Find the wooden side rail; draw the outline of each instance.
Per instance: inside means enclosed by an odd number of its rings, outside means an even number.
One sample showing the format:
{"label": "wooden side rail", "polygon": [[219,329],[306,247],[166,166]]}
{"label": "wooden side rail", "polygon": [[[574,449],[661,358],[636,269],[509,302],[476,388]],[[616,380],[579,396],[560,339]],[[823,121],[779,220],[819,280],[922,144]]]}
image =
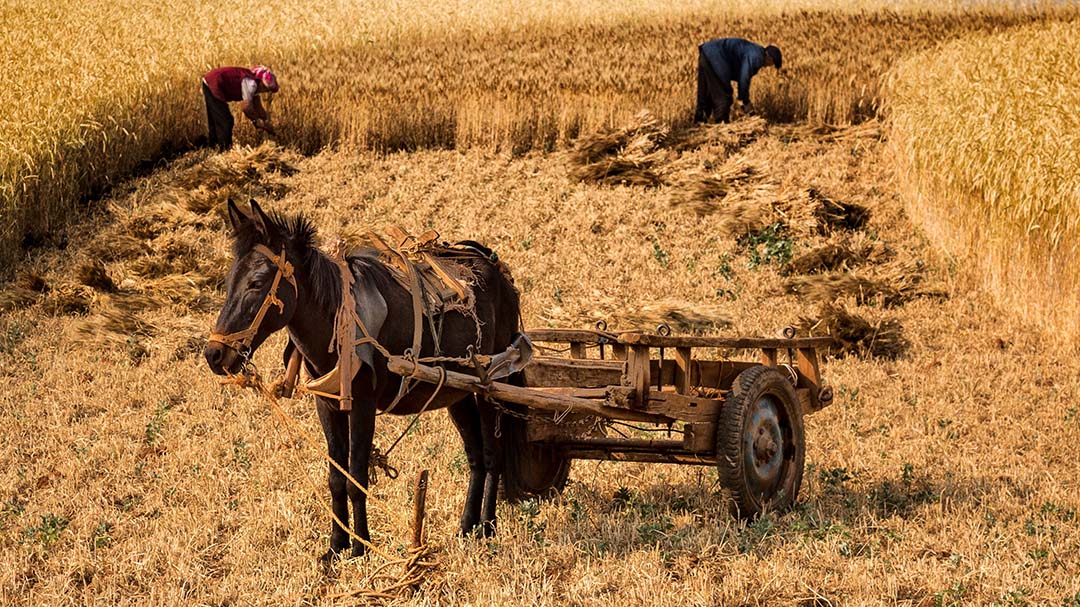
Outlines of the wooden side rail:
{"label": "wooden side rail", "polygon": [[499,382],[484,383],[478,378],[461,372],[445,371],[395,356],[389,359],[387,365],[390,371],[401,376],[412,377],[431,384],[438,384],[441,380],[447,387],[468,391],[499,401],[511,402],[536,409],[560,413],[569,411],[594,415],[609,419],[661,424],[674,423],[675,419],[664,415],[620,407],[606,405],[602,402],[578,397],[549,393]]}
{"label": "wooden side rail", "polygon": [[811,337],[787,339],[783,338],[751,338],[704,336],[664,336],[656,334],[634,332],[619,334],[617,338],[619,343],[629,346],[640,346],[674,348],[699,347],[731,348],[736,349],[782,349],[791,348],[795,349],[824,347],[833,344],[833,337]]}

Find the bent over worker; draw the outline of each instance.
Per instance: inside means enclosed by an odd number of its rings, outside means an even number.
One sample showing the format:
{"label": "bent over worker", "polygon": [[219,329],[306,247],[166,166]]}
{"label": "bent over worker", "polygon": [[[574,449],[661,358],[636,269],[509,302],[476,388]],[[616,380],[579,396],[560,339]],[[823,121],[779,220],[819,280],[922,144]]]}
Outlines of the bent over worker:
{"label": "bent over worker", "polygon": [[221,67],[206,73],[202,80],[202,88],[206,105],[208,120],[208,143],[222,151],[232,148],[232,135],[234,120],[228,106],[228,102],[240,102],[242,111],[252,122],[255,128],[273,135],[274,131],[270,123],[269,117],[259,97],[260,93],[274,93],[278,91],[278,83],[274,74],[267,66],[255,66],[250,69],[242,67]]}
{"label": "bent over worker", "polygon": [[750,85],[752,77],[764,66],[774,66],[779,70],[782,64],[782,56],[779,48],[771,45],[764,47],[741,38],[723,38],[709,41],[699,46],[697,101],[694,122],[706,122],[712,117],[721,122],[728,122],[733,99],[732,81],[738,81],[738,97],[745,112],[749,114],[755,113],[750,98]]}

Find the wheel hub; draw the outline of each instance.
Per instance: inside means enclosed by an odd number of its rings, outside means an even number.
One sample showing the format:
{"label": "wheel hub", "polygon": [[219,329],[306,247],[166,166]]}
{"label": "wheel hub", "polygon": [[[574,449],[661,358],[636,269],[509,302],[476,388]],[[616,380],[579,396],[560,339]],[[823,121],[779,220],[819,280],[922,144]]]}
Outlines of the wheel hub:
{"label": "wheel hub", "polygon": [[783,439],[782,426],[783,422],[779,407],[772,396],[766,394],[759,397],[752,406],[748,416],[744,434],[747,483],[759,494],[770,495],[781,477],[783,469]]}

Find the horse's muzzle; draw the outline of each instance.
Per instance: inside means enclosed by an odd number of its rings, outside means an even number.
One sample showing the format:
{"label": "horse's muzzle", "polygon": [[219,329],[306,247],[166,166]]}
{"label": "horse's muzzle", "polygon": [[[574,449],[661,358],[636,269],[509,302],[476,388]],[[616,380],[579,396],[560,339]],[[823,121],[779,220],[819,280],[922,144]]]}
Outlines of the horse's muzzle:
{"label": "horse's muzzle", "polygon": [[235,349],[224,344],[216,342],[210,342],[204,349],[204,356],[212,372],[218,375],[224,375],[228,373],[238,373],[241,369],[243,361]]}

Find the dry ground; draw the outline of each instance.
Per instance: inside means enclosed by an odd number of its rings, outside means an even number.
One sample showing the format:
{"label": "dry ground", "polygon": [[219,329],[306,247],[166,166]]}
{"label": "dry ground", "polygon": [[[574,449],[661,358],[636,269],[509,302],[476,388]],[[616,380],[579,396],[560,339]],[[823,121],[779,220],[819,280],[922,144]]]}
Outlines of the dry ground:
{"label": "dry ground", "polygon": [[[311,213],[328,235],[399,223],[414,232],[433,225],[447,238],[474,238],[490,244],[512,267],[523,294],[527,324],[582,326],[600,317],[621,328],[667,320],[683,329],[766,335],[815,315],[817,288],[789,295],[781,268],[788,246],[796,256],[827,240],[799,211],[807,189],[872,210],[871,220],[855,234],[835,231],[831,243],[854,238],[884,250],[879,264],[864,268],[851,259],[848,275],[927,285],[893,301],[859,292],[839,296],[848,309],[874,322],[899,322],[909,347],[896,359],[851,356],[827,360],[823,373],[836,390],[836,404],[807,420],[808,466],[797,508],[747,524],[728,517],[713,469],[579,461],[563,494],[554,501],[501,507],[499,537],[488,542],[454,536],[467,472],[459,441],[442,412],[426,415],[392,458],[402,477],[378,482],[374,491],[399,510],[372,514],[376,542],[392,551],[402,549],[412,476],[423,467],[433,470],[428,529],[439,563],[409,604],[646,605],[899,605],[1010,604],[1080,605],[1077,461],[1080,457],[1080,362],[1004,314],[930,258],[927,244],[903,215],[875,124],[837,133],[775,125],[732,152],[710,145],[665,156],[666,180],[681,184],[741,161],[758,170],[704,215],[673,205],[681,187],[598,186],[569,180],[565,154],[510,156],[474,151],[378,155],[328,152],[307,159],[268,149],[213,157],[197,152],[115,194],[108,211],[82,225],[64,250],[37,250],[22,266],[24,291],[9,290],[0,323],[0,586],[4,604],[348,604],[357,598],[332,598],[360,587],[379,559],[344,561],[325,572],[315,561],[329,540],[320,453],[280,431],[262,400],[218,385],[198,353],[222,297],[215,289],[228,254],[217,195],[257,195],[266,208]],[[727,208],[776,200],[757,239],[737,238]],[[187,190],[185,180],[227,173],[228,167],[244,167],[216,192]],[[312,402],[287,404],[312,437],[318,433]],[[88,270],[87,258],[124,245],[129,252],[105,259],[104,277]],[[264,370],[278,366],[281,341],[273,341],[256,357]],[[378,444],[392,440],[406,420],[380,418]],[[29,273],[43,276],[49,288],[39,295]]]}

